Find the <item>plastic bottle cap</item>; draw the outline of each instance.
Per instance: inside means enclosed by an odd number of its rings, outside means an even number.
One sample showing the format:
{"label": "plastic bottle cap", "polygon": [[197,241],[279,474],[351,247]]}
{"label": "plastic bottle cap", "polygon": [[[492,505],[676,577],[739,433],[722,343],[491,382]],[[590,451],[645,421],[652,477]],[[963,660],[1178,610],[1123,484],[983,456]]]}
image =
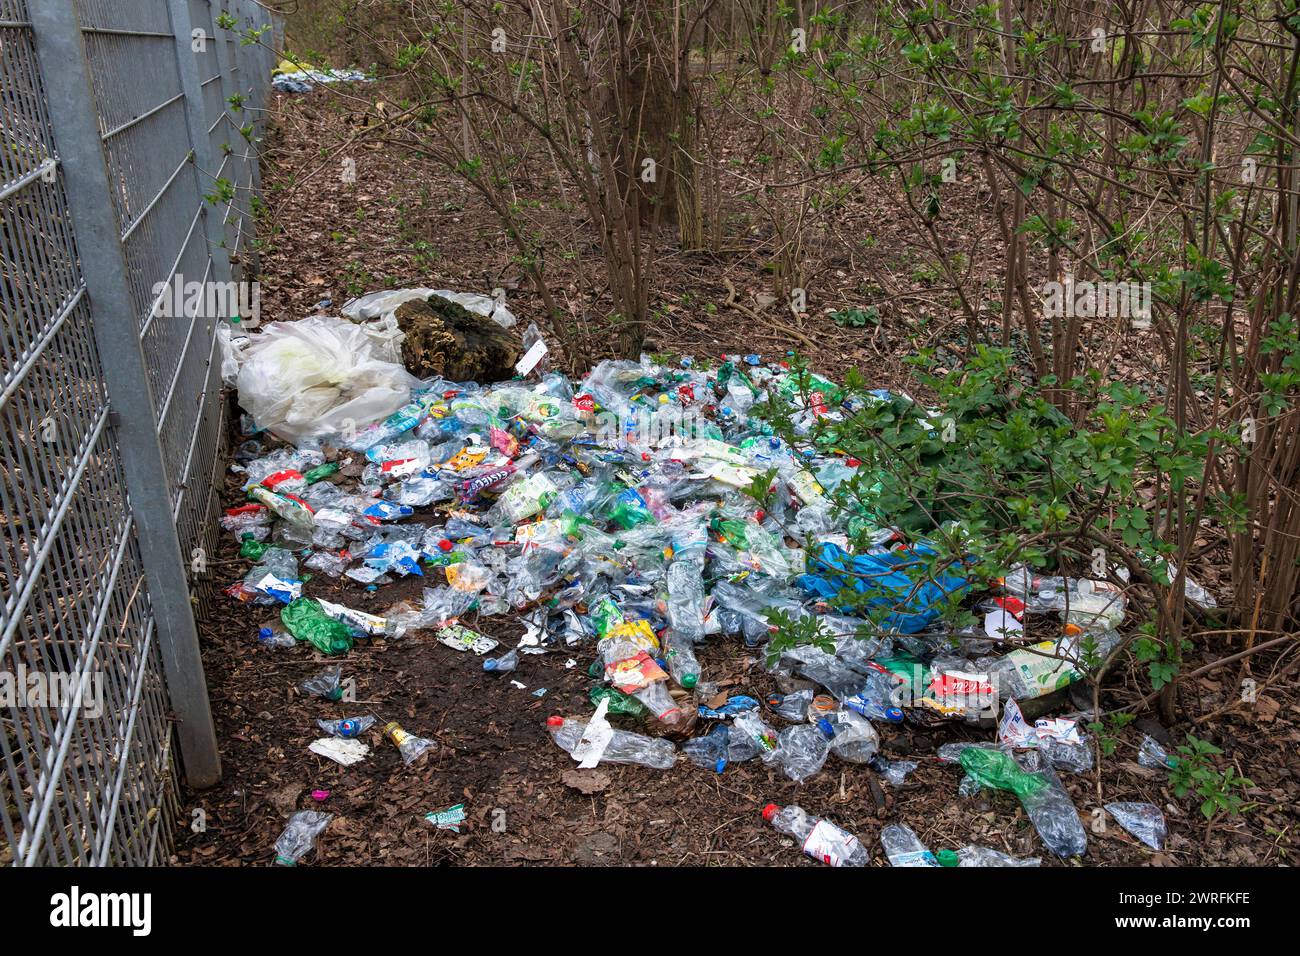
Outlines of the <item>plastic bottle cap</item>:
{"label": "plastic bottle cap", "polygon": [[958,855],[955,851],[948,849],[943,849],[936,852],[936,858],[940,865],[946,867],[959,866],[959,859]]}
{"label": "plastic bottle cap", "polygon": [[266,639],[272,636],[273,632],[271,628],[267,627],[263,627],[259,629],[259,639]]}
{"label": "plastic bottle cap", "polygon": [[1064,628],[1064,633],[1069,636],[1074,636],[1083,633],[1083,629],[1074,623],[1067,623]]}
{"label": "plastic bottle cap", "polygon": [[835,730],[830,722],[827,718],[823,717],[818,719],[816,726],[829,740],[835,736]]}
{"label": "plastic bottle cap", "polygon": [[547,718],[547,727],[558,727],[562,726],[565,719],[557,715],[553,715]]}
{"label": "plastic bottle cap", "polygon": [[762,809],[762,816],[765,821],[770,821],[774,815],[781,809],[775,803],[770,803]]}
{"label": "plastic bottle cap", "polygon": [[696,686],[697,680],[697,675],[691,674],[685,674],[681,680],[681,686],[686,689],[692,689]]}
{"label": "plastic bottle cap", "polygon": [[441,539],[438,544],[439,549],[444,552],[449,552],[454,546],[452,542],[448,539]]}

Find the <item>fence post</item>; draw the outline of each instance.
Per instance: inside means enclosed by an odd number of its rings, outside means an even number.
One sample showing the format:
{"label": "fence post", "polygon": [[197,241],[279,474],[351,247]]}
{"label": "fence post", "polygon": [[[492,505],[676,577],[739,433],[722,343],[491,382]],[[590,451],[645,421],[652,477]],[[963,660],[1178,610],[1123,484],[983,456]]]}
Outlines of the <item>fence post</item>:
{"label": "fence post", "polygon": [[115,438],[119,447],[172,707],[178,719],[177,732],[186,780],[194,788],[210,787],[220,780],[220,763],[191,601],[171,506],[172,496],[164,463],[139,331],[141,318],[134,312],[119,224],[111,202],[110,184],[80,24],[70,0],[28,0],[37,56],[51,108],[50,115],[91,308],[92,324],[107,386]]}
{"label": "fence post", "polygon": [[[242,91],[248,94],[251,107],[250,120],[254,125],[256,133],[255,139],[260,140],[266,131],[266,92],[259,89],[258,81],[262,76],[261,70],[263,58],[261,44],[252,44],[245,46],[241,43],[237,48],[239,52],[241,81],[245,84]],[[250,154],[249,171],[250,195],[261,196],[260,150],[249,143]],[[265,12],[261,5],[253,1],[251,11],[240,3],[240,12],[244,29],[251,31],[265,25],[260,18],[260,14]]]}
{"label": "fence post", "polygon": [[[192,47],[194,26],[188,5],[188,0],[168,0],[177,50],[177,60],[194,158],[195,172],[199,196],[203,197],[214,187],[220,165],[213,155],[205,121],[202,86],[197,60]],[[221,218],[209,211],[207,202],[201,199],[201,213],[216,278],[220,281],[232,281],[233,276],[228,254],[224,247],[224,230]],[[217,43],[217,38],[207,36],[207,27],[203,27],[206,43]]]}

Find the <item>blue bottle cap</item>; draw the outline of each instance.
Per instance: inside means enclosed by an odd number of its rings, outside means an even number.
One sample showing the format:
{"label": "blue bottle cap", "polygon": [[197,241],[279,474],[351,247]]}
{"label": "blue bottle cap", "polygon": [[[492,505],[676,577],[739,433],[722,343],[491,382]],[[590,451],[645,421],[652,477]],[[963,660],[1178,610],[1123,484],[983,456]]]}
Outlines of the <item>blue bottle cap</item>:
{"label": "blue bottle cap", "polygon": [[498,662],[494,659],[485,659],[483,662],[483,669],[490,672],[497,670]]}
{"label": "blue bottle cap", "polygon": [[272,636],[273,632],[271,628],[267,627],[263,627],[259,629],[258,636],[260,640],[267,640]]}
{"label": "blue bottle cap", "polygon": [[726,758],[719,758],[715,765],[715,772],[719,774],[723,773],[727,762]]}
{"label": "blue bottle cap", "polygon": [[827,718],[823,717],[818,719],[816,726],[829,739],[833,738],[835,734],[835,730],[830,722]]}

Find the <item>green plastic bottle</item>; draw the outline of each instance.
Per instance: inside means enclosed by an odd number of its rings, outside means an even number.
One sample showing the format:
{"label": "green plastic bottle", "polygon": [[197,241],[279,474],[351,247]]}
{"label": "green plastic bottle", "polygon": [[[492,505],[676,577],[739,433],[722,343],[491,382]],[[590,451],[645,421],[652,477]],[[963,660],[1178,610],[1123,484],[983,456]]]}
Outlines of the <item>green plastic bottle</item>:
{"label": "green plastic bottle", "polygon": [[649,711],[641,701],[622,692],[616,688],[605,686],[596,686],[589,692],[589,699],[594,706],[598,706],[601,700],[606,698],[609,702],[606,713],[625,715],[635,717],[642,717],[648,715]]}
{"label": "green plastic bottle", "polygon": [[253,538],[251,534],[246,534],[242,540],[240,551],[240,556],[255,561],[260,561],[263,557],[265,552],[272,546],[266,543],[260,542]]}
{"label": "green plastic bottle", "polygon": [[322,653],[329,655],[344,653],[352,648],[353,642],[351,631],[346,624],[329,616],[315,599],[299,597],[281,610],[281,621],[295,639],[309,642]]}
{"label": "green plastic bottle", "polygon": [[313,484],[339,471],[340,467],[338,463],[334,462],[329,462],[316,467],[305,473],[303,477],[308,484]]}
{"label": "green plastic bottle", "polygon": [[1048,783],[1040,776],[1023,770],[1010,754],[1001,751],[968,746],[960,753],[959,762],[969,775],[984,786],[1013,792],[1022,799],[1037,793],[1047,787]]}

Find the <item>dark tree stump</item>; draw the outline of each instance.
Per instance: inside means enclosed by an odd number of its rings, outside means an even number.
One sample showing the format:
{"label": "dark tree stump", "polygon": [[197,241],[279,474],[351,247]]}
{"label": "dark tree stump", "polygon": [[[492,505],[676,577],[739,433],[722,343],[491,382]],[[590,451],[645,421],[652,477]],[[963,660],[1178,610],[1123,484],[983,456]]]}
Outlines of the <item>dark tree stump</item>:
{"label": "dark tree stump", "polygon": [[455,303],[437,296],[430,296],[429,300],[416,300],[402,304],[395,312],[397,324],[406,335],[402,345],[402,358],[407,370],[420,377],[439,376],[455,382],[473,381],[490,383],[511,379],[515,376],[514,366],[522,354],[522,344],[514,334],[487,317],[476,314]]}

